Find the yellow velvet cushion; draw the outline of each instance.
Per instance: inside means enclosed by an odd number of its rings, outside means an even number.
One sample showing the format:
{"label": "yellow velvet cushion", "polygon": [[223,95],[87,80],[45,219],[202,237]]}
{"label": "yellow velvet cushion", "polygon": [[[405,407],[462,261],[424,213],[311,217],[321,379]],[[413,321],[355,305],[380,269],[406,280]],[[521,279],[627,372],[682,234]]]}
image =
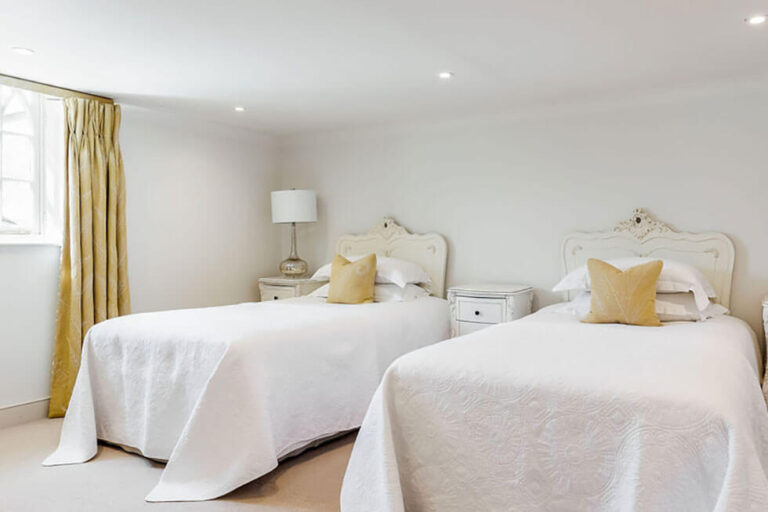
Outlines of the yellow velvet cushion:
{"label": "yellow velvet cushion", "polygon": [[376,254],[371,254],[352,262],[337,253],[332,262],[327,302],[332,303],[356,304],[373,302],[377,261]]}
{"label": "yellow velvet cushion", "polygon": [[655,311],[656,283],[663,267],[662,261],[658,260],[632,267],[623,272],[610,264],[596,259],[589,259],[587,265],[591,282],[591,305],[590,312],[582,321],[589,323],[617,323],[642,326],[661,326]]}

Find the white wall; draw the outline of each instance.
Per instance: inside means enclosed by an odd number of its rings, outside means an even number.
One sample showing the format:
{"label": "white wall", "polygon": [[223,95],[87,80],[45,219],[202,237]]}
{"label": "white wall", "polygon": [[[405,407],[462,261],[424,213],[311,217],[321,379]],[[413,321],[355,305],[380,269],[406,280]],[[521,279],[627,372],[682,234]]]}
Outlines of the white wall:
{"label": "white wall", "polygon": [[0,245],[0,408],[39,400],[49,397],[49,377],[55,324],[60,248],[52,245]]}
{"label": "white wall", "polygon": [[[257,277],[273,273],[279,262],[279,229],[270,223],[268,193],[277,186],[274,144],[270,138],[248,131],[219,127],[205,122],[124,106],[121,139],[126,173],[129,274],[134,312],[232,303],[257,299]],[[0,408],[47,398],[54,331],[60,250],[53,246],[0,246]]]}
{"label": "white wall", "polygon": [[133,312],[236,303],[258,299],[258,277],[274,274],[280,260],[280,228],[271,224],[269,194],[277,185],[274,140],[254,132],[181,119],[141,109],[124,107],[121,141],[126,172],[127,190],[128,256]]}
{"label": "white wall", "polygon": [[635,207],[642,207],[684,231],[716,230],[726,232],[735,243],[737,256],[732,305],[735,314],[746,319],[760,333],[760,299],[768,290],[768,233],[766,229],[768,184],[768,80],[681,89],[622,100],[596,102],[479,117],[386,126],[294,136],[281,141],[282,186],[317,189],[320,207],[319,223],[302,229],[303,255],[314,267],[330,259],[335,239],[344,232],[362,232],[387,213],[415,232],[438,231],[449,239],[448,284],[487,280],[517,281],[536,286],[540,305],[557,299],[547,291],[560,277],[559,247],[564,235],[573,230],[603,230],[626,218]]}

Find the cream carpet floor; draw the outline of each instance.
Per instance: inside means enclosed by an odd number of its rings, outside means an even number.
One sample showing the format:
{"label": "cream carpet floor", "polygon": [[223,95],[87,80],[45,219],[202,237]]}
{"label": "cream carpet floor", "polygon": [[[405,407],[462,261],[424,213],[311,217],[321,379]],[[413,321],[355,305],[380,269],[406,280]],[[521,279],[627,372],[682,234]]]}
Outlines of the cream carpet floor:
{"label": "cream carpet floor", "polygon": [[109,446],[100,445],[97,457],[85,464],[42,468],[41,461],[57,447],[61,421],[46,419],[0,430],[0,512],[72,511],[83,512],[141,511],[164,512],[174,511],[227,512],[231,511],[272,512],[337,511],[342,479],[356,434],[350,434],[283,462],[275,471],[216,500],[204,502],[166,503],[146,503],[143,498],[158,481],[163,465]]}

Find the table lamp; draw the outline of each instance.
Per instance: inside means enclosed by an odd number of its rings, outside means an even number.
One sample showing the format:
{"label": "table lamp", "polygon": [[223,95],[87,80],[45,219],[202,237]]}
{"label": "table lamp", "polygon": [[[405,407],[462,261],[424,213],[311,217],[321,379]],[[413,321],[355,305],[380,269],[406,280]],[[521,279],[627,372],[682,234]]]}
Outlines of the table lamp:
{"label": "table lamp", "polygon": [[291,248],[289,257],[281,262],[280,270],[285,276],[297,278],[306,274],[308,270],[308,263],[298,257],[296,245],[296,222],[317,222],[316,194],[313,190],[294,190],[271,191],[272,223],[291,223]]}

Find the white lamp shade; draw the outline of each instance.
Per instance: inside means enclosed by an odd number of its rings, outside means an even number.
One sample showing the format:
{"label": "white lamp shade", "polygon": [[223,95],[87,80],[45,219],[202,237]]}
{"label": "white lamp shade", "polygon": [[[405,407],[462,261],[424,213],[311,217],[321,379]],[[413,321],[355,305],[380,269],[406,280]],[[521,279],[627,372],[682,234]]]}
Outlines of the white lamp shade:
{"label": "white lamp shade", "polygon": [[317,222],[316,193],[311,190],[282,190],[271,192],[272,219],[274,223],[311,222]]}

